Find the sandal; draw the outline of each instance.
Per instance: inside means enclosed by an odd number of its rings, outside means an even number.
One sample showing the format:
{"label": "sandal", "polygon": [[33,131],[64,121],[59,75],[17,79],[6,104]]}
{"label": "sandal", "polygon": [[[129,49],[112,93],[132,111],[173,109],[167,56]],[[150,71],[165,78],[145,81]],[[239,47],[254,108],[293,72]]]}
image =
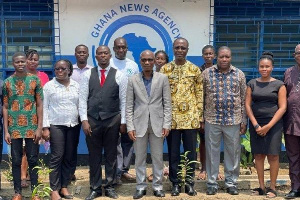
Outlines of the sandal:
{"label": "sandal", "polygon": [[150,183],[151,182],[153,181],[153,174],[152,174],[148,176],[147,179]]}
{"label": "sandal", "polygon": [[261,188],[256,188],[252,190],[252,195],[251,193],[252,196],[257,195],[265,195],[265,190],[264,190]]}
{"label": "sandal", "polygon": [[270,188],[269,187],[266,191],[266,195],[267,193],[266,198],[276,198],[277,196],[277,192],[274,190]]}
{"label": "sandal", "polygon": [[198,175],[197,180],[206,180],[206,171],[200,171],[200,173]]}
{"label": "sandal", "polygon": [[224,175],[223,175],[219,173],[217,177],[217,180],[224,180]]}
{"label": "sandal", "polygon": [[22,179],[21,182],[21,187],[24,188],[30,187],[29,186],[28,182],[27,184],[27,179]]}

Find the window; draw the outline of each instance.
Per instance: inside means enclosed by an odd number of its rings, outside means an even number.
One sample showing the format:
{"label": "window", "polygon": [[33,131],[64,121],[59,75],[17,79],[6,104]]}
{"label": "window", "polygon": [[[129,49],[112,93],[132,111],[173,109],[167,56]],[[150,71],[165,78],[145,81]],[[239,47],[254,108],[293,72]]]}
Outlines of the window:
{"label": "window", "polygon": [[257,63],[260,56],[264,51],[269,51],[273,52],[275,61],[274,66],[273,76],[282,80],[285,69],[294,65],[294,59],[292,55],[295,47],[300,42],[300,17],[299,12],[300,2],[292,1],[286,1],[282,2],[276,1],[270,1],[266,2],[260,1],[245,1],[245,3],[240,3],[237,1],[215,0],[214,8],[215,14],[215,24],[214,41],[216,48],[225,45],[230,47],[232,51],[232,64],[243,70],[248,80],[258,76]]}
{"label": "window", "polygon": [[1,56],[0,71],[3,78],[5,78],[13,72],[12,59],[13,54],[18,51],[25,51],[29,49],[36,49],[40,55],[40,63],[39,68],[50,76],[53,74],[52,67],[55,60],[54,21],[54,5],[53,0],[28,0],[24,2],[16,0],[4,0],[0,2],[0,9],[4,11],[0,22],[1,26],[1,34],[0,36],[2,41],[1,52],[2,52]]}

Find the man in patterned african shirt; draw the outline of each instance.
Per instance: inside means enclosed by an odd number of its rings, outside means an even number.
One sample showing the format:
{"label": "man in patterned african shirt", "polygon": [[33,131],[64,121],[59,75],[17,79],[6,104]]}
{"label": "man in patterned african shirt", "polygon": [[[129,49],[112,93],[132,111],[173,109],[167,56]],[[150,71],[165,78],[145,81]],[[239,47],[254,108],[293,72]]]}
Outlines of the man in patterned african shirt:
{"label": "man in patterned african shirt", "polygon": [[21,163],[23,152],[23,140],[25,140],[25,148],[29,166],[29,171],[31,179],[31,189],[33,190],[37,183],[38,176],[36,169],[32,169],[37,165],[39,149],[39,141],[41,137],[42,129],[42,104],[43,94],[41,84],[39,79],[37,76],[27,73],[25,69],[26,61],[26,57],[24,53],[18,52],[13,55],[12,59],[13,65],[15,69],[15,73],[4,81],[3,92],[3,116],[5,140],[8,145],[11,145],[12,167],[13,178],[15,194],[12,200],[18,200],[22,199],[21,192],[22,192],[21,185]]}
{"label": "man in patterned african shirt", "polygon": [[[180,181],[178,178],[178,166],[180,163],[180,151],[181,139],[183,142],[184,152],[189,151],[188,158],[191,161],[196,159],[197,131],[200,127],[203,121],[203,87],[201,73],[200,69],[197,66],[186,60],[186,56],[188,51],[188,41],[183,38],[177,38],[173,44],[173,49],[175,60],[165,65],[161,68],[160,72],[168,76],[171,90],[172,104],[172,125],[170,134],[167,138],[169,158],[170,175],[169,178],[173,185],[171,196],[178,196],[180,192]],[[193,187],[194,183],[194,177],[195,165],[191,164],[191,169],[187,172],[192,178],[186,178],[185,192],[191,196],[197,195]]]}
{"label": "man in patterned african shirt", "polygon": [[246,83],[245,75],[242,71],[231,64],[231,51],[229,47],[223,46],[218,49],[217,60],[217,64],[204,70],[202,74],[203,78],[204,96],[205,108],[204,106],[205,129],[206,155],[207,187],[207,195],[215,195],[218,189],[218,185],[216,180],[219,172],[221,137],[224,141],[224,160],[225,182],[225,187],[230,195],[238,195],[237,178],[238,180],[240,165],[240,154],[241,150],[240,141],[240,134],[245,134],[247,125],[247,119],[245,109]]}

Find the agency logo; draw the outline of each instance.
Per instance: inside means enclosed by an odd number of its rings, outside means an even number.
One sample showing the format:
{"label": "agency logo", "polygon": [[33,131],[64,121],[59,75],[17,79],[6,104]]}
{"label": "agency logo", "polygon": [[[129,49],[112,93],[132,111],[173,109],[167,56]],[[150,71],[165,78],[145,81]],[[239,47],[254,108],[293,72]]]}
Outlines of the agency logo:
{"label": "agency logo", "polygon": [[149,3],[149,1],[131,1],[124,1],[113,6],[100,15],[91,29],[89,34],[90,34],[88,41],[91,48],[94,65],[97,66],[95,58],[95,50],[100,45],[106,45],[112,48],[114,39],[118,37],[123,37],[127,40],[128,48],[127,56],[139,64],[139,56],[142,51],[148,49],[154,52],[160,50],[165,50],[171,61],[173,58],[172,43],[177,38],[182,37],[179,25],[178,25],[173,17],[166,10],[155,4]]}

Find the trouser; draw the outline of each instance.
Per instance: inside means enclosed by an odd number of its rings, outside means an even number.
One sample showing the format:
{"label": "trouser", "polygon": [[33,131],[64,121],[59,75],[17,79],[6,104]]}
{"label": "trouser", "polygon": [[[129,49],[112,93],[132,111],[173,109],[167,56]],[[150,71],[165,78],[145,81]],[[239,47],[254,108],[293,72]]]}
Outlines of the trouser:
{"label": "trouser", "polygon": [[129,137],[127,133],[125,134],[121,134],[121,135],[118,140],[117,153],[117,176],[120,178],[123,173],[128,173],[130,166],[133,154],[133,142]]}
{"label": "trouser", "polygon": [[146,165],[147,151],[148,143],[150,144],[153,172],[153,180],[152,184],[153,190],[162,190],[163,188],[162,180],[163,178],[163,144],[164,138],[162,137],[158,137],[154,134],[149,119],[149,123],[147,131],[143,137],[138,137],[137,135],[136,140],[133,144],[135,152],[135,160],[136,178],[137,184],[136,189],[139,190],[146,190],[147,186],[146,179]]}
{"label": "trouser", "polygon": [[[170,133],[167,137],[168,150],[169,162],[169,178],[173,185],[178,184],[180,184],[180,180],[178,178],[178,174],[179,166],[181,158],[180,153],[181,140],[182,140],[184,149],[184,152],[189,151],[188,155],[187,153],[187,158],[191,161],[195,161],[196,159],[197,134],[197,129],[181,129],[183,130],[172,129]],[[191,169],[187,171],[187,173],[191,178],[186,177],[186,182],[192,185],[194,184],[195,163],[190,164]]]}
{"label": "trouser", "polygon": [[76,140],[75,147],[76,145],[76,149],[73,153],[72,159],[71,162],[71,175],[75,174],[77,163],[77,159],[78,151],[77,153],[80,136],[81,124],[80,119],[79,118],[79,122],[78,127],[73,133]]}
{"label": "trouser", "polygon": [[207,179],[207,187],[211,187],[218,188],[218,185],[216,181],[219,172],[220,156],[220,149],[221,139],[223,136],[224,144],[224,160],[225,182],[225,188],[233,187],[237,187],[237,180],[239,176],[240,164],[240,154],[241,150],[240,139],[240,124],[236,125],[221,125],[211,124],[205,121],[205,130],[206,152],[206,165]]}
{"label": "trouser", "polygon": [[91,136],[86,135],[86,140],[89,153],[90,177],[90,189],[99,193],[103,190],[101,189],[102,181],[102,166],[101,168],[102,160],[102,152],[104,148],[105,166],[105,171],[106,185],[103,187],[106,189],[113,187],[113,183],[116,176],[117,145],[119,134],[121,118],[119,114],[115,116],[108,119],[102,120],[101,119],[97,120],[89,116],[88,119],[92,131]]}
{"label": "trouser", "polygon": [[[11,141],[11,145],[12,167],[12,171],[14,187],[15,193],[21,193],[22,190],[21,185],[21,164],[23,153],[23,140],[24,139],[21,138],[17,139],[12,139]],[[33,169],[34,167],[38,165],[38,163],[39,145],[34,143],[34,139],[30,138],[26,138],[25,141],[25,150],[27,158],[29,168],[29,172],[31,181],[31,189],[32,191],[36,185],[37,187],[38,181],[37,183],[38,178],[37,169]]]}
{"label": "trouser", "polygon": [[52,170],[49,177],[50,181],[50,186],[53,191],[57,191],[68,186],[70,180],[71,170],[74,153],[78,147],[76,146],[77,138],[76,131],[77,133],[79,128],[80,130],[80,126],[78,125],[74,127],[70,127],[59,125],[50,125],[50,133],[51,133],[50,137],[51,151],[49,167]]}
{"label": "trouser", "polygon": [[289,135],[285,134],[285,144],[286,152],[288,157],[289,163],[289,174],[291,182],[291,188],[294,190],[300,190],[300,136]]}

